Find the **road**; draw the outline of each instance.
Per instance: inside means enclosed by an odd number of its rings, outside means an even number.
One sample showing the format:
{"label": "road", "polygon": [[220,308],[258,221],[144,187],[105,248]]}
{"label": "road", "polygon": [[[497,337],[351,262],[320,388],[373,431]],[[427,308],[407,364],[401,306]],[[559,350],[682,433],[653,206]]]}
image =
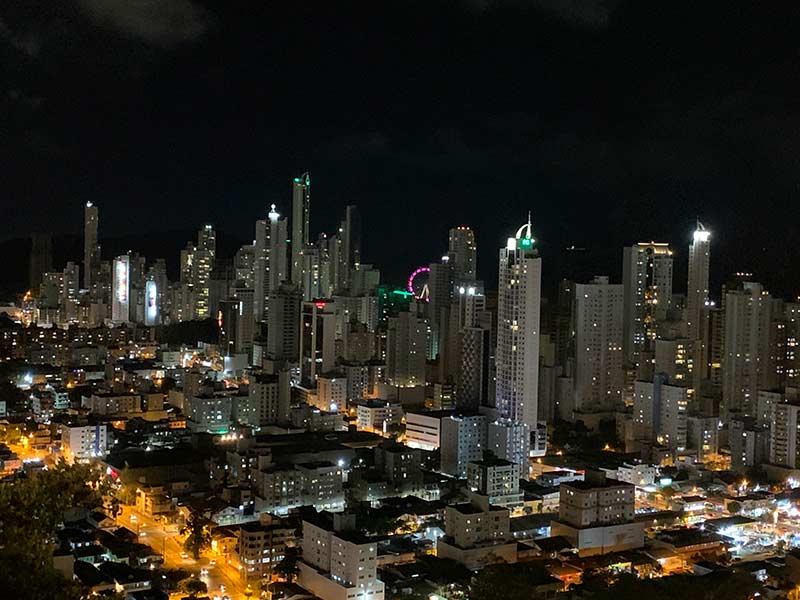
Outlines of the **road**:
{"label": "road", "polygon": [[[158,522],[129,506],[121,506],[122,511],[117,518],[117,523],[139,534],[139,542],[149,545],[164,556],[164,567],[170,569],[183,569],[192,573],[206,583],[210,598],[228,596],[233,600],[241,600],[245,598],[245,586],[241,580],[239,571],[236,567],[224,563],[223,559],[219,556],[219,564],[211,565],[211,560],[215,558],[209,552],[195,560],[190,556],[184,559],[183,536],[179,535],[177,525],[167,525],[163,521]],[[207,574],[201,574],[201,569],[208,569]]]}
{"label": "road", "polygon": [[49,464],[54,464],[56,461],[55,457],[47,450],[43,449],[35,449],[25,445],[10,443],[7,442],[6,444],[10,450],[16,453],[20,460],[33,460],[37,459]]}

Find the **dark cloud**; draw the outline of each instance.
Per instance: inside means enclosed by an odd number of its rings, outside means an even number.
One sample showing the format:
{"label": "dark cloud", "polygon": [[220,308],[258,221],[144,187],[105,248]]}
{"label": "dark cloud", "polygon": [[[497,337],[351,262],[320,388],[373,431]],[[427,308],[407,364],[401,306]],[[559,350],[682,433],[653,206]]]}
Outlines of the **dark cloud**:
{"label": "dark cloud", "polygon": [[189,0],[78,0],[79,7],[99,25],[112,28],[128,36],[156,46],[170,47],[198,39],[204,35],[208,27],[208,17],[205,11]]}

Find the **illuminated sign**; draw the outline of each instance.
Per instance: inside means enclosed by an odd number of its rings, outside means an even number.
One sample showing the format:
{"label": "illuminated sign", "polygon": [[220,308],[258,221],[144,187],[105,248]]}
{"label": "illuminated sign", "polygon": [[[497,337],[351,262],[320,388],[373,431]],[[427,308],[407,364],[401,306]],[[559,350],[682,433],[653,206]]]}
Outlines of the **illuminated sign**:
{"label": "illuminated sign", "polygon": [[122,303],[128,303],[128,262],[125,260],[117,260],[115,269],[116,271],[116,293],[118,301]]}
{"label": "illuminated sign", "polygon": [[155,281],[147,281],[145,285],[146,311],[146,319],[149,324],[154,324],[157,319],[158,314],[157,293],[157,285]]}

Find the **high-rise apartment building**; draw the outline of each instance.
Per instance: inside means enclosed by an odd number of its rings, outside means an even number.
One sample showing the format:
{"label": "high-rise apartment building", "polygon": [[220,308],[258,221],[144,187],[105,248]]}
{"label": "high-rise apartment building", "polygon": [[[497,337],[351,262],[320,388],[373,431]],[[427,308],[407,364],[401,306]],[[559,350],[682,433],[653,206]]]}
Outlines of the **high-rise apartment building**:
{"label": "high-rise apartment building", "polygon": [[663,373],[667,375],[669,381],[673,384],[691,388],[693,384],[693,354],[692,349],[694,344],[688,339],[684,338],[677,339],[656,339],[654,346],[654,373]]}
{"label": "high-rise apartment building", "polygon": [[[531,454],[531,430],[528,425],[522,422],[503,419],[487,422],[486,448],[498,457],[519,464],[523,475],[527,475],[528,471],[529,458]],[[533,449],[535,456],[543,456],[545,445],[535,441],[536,445]]]}
{"label": "high-rise apartment building", "polygon": [[671,304],[672,292],[673,253],[668,244],[650,242],[637,244],[624,248],[623,260],[624,312],[624,352],[626,361],[632,364],[638,364],[642,352],[648,350],[656,336],[656,324],[666,319]]}
{"label": "high-rise apartment building", "polygon": [[502,417],[525,422],[532,429],[537,427],[540,331],[541,277],[541,259],[535,249],[530,221],[518,229],[515,237],[508,238],[506,246],[499,251],[498,322],[496,361],[496,407]]}
{"label": "high-rise apartment building", "polygon": [[310,201],[311,187],[309,174],[307,172],[302,175],[293,179],[292,193],[291,252],[291,282],[300,283],[302,270],[301,257],[303,251],[310,241]]}
{"label": "high-rise apartment building", "polygon": [[460,226],[449,230],[448,255],[453,266],[455,280],[459,282],[470,282],[476,280],[477,258],[477,248],[474,233],[472,229],[466,226]]}
{"label": "high-rise apartment building", "polygon": [[795,403],[780,402],[773,406],[770,427],[769,463],[793,469],[800,467],[800,406]]}
{"label": "high-rise apartment building", "polygon": [[663,374],[657,374],[653,382],[643,381],[636,381],[634,391],[634,422],[641,438],[667,447],[681,452],[687,448],[687,421],[688,391],[686,387],[669,385],[667,377]]}
{"label": "high-rise apartment building", "polygon": [[701,338],[703,309],[709,301],[710,238],[710,233],[698,220],[689,249],[688,282],[685,315],[685,320],[687,328],[687,336],[692,342]]}
{"label": "high-rise apartment building", "polygon": [[317,377],[334,369],[336,356],[335,342],[336,326],[335,313],[333,309],[333,304],[323,301],[303,302],[300,318],[300,345],[299,349],[300,371],[300,380],[303,385],[309,387],[316,387]]}
{"label": "high-rise apartment building", "polygon": [[431,336],[429,341],[428,358],[435,359],[440,353],[444,354],[451,306],[454,295],[454,269],[446,255],[441,262],[429,264],[429,301],[426,307],[431,330]]}
{"label": "high-rise apartment building", "polygon": [[383,600],[385,586],[377,577],[377,566],[378,554],[376,541],[370,540],[357,530],[354,516],[343,513],[323,513],[303,522],[303,546],[302,559],[299,563],[299,584],[323,600]]}
{"label": "high-rise apartment building", "polygon": [[288,271],[286,245],[288,227],[286,218],[281,218],[274,204],[272,204],[266,220],[260,220],[256,222],[256,236],[253,250],[254,254],[253,275],[254,299],[254,315],[257,320],[264,319],[268,310],[270,294],[276,290],[281,283],[288,280]]}
{"label": "high-rise apartment building", "polygon": [[213,317],[210,303],[210,288],[211,274],[214,268],[216,252],[216,235],[213,226],[206,224],[198,232],[198,242],[194,252],[193,273],[193,286],[195,297],[195,318],[202,319]]}
{"label": "high-rise apartment building", "polygon": [[386,349],[386,376],[390,384],[401,387],[412,387],[425,385],[425,371],[428,324],[426,320],[411,312],[406,311],[388,319],[388,325]]}
{"label": "high-rise apartment building", "polygon": [[467,467],[470,462],[481,460],[486,449],[487,431],[487,416],[474,414],[476,415],[455,415],[442,418],[440,424],[440,441],[441,463],[440,467],[442,472],[459,478],[465,478],[467,474]]}
{"label": "high-rise apartment building", "polygon": [[334,284],[334,290],[350,289],[353,271],[358,269],[361,263],[361,248],[362,226],[360,213],[356,205],[347,205],[344,217],[340,225],[339,236],[341,243],[341,251],[338,260],[338,275]]}
{"label": "high-rise apartment building", "polygon": [[472,411],[488,404],[490,396],[491,376],[491,329],[482,327],[467,327],[461,330],[461,361],[458,376],[456,399],[456,405],[458,409]]}
{"label": "high-rise apartment building", "polygon": [[725,352],[722,371],[723,387],[723,399],[725,414],[740,412],[746,415],[753,415],[756,407],[757,390],[778,388],[782,381],[782,369],[785,357],[785,330],[777,327],[783,315],[783,301],[771,297],[759,283],[744,282],[739,290],[728,291],[725,297]]}
{"label": "high-rise apartment building", "polygon": [[575,334],[575,376],[574,389],[576,410],[611,410],[623,403],[622,392],[624,385],[623,360],[623,286],[609,283],[608,277],[596,277],[588,284],[575,284],[574,330]]}
{"label": "high-rise apartment building", "polygon": [[84,288],[93,293],[100,266],[100,248],[98,238],[99,216],[99,208],[89,201],[85,204],[84,223]]}
{"label": "high-rise apartment building", "polygon": [[289,419],[290,397],[290,382],[289,371],[282,371],[274,375],[259,373],[254,373],[249,377],[248,396],[237,401],[237,418],[241,423],[256,427],[272,423],[286,423]]}
{"label": "high-rise apartment building", "polygon": [[298,359],[299,351],[300,317],[301,293],[298,287],[289,283],[282,283],[269,298],[267,338],[267,356],[271,361],[295,363]]}

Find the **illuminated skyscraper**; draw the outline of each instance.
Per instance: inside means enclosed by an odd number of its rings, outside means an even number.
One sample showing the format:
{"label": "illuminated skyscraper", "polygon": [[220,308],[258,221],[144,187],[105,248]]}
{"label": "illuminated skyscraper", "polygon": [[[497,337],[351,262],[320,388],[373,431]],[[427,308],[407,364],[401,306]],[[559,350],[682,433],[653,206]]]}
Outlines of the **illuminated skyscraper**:
{"label": "illuminated skyscraper", "polygon": [[725,319],[724,358],[722,368],[723,413],[740,412],[746,415],[754,415],[758,390],[778,389],[783,379],[783,368],[785,364],[785,330],[783,322],[783,302],[779,299],[771,297],[761,284],[753,282],[743,282],[740,289],[728,291],[725,297]]}
{"label": "illuminated skyscraper", "polygon": [[637,365],[642,352],[649,350],[656,336],[656,324],[666,319],[671,302],[672,288],[673,253],[668,244],[651,242],[638,244],[624,248],[623,261],[624,310],[624,351],[626,361]]}
{"label": "illuminated skyscraper", "polygon": [[698,220],[697,227],[693,234],[693,241],[689,248],[688,281],[685,318],[687,326],[687,337],[693,341],[700,339],[701,321],[704,307],[709,299],[710,234]]}
{"label": "illuminated skyscraper", "polygon": [[301,176],[294,178],[292,192],[292,213],[291,262],[291,281],[297,283],[301,282],[302,261],[301,256],[303,251],[310,240],[309,228],[310,224],[310,179],[308,171]]}
{"label": "illuminated skyscraper", "polygon": [[100,248],[98,242],[99,210],[92,202],[87,202],[85,206],[84,225],[84,288],[91,292],[96,282],[100,265]]}
{"label": "illuminated skyscraper", "polygon": [[288,279],[286,255],[287,221],[284,217],[282,220],[273,203],[267,220],[259,220],[256,224],[256,237],[254,247],[254,313],[257,320],[265,319],[269,306],[269,295],[276,290],[282,282]]}
{"label": "illuminated skyscraper", "polygon": [[575,284],[574,318],[575,342],[575,410],[612,410],[622,404],[622,391],[624,383],[622,342],[623,338],[623,286],[610,284],[608,277],[596,277],[588,284]]}
{"label": "illuminated skyscraper", "polygon": [[204,319],[212,317],[212,309],[209,304],[211,274],[214,268],[216,249],[216,239],[215,232],[212,226],[207,224],[198,231],[198,242],[194,252],[193,277],[193,287],[195,298],[195,318]]}
{"label": "illuminated skyscraper", "polygon": [[500,249],[499,260],[498,326],[496,360],[496,405],[501,417],[526,423],[533,430],[537,426],[540,335],[541,277],[541,260],[536,249],[529,218],[529,222],[519,228],[515,237],[508,238],[506,247]]}
{"label": "illuminated skyscraper", "polygon": [[448,254],[454,269],[455,280],[459,282],[472,281],[476,280],[476,262],[477,248],[474,233],[468,226],[460,226],[449,230],[449,235]]}

